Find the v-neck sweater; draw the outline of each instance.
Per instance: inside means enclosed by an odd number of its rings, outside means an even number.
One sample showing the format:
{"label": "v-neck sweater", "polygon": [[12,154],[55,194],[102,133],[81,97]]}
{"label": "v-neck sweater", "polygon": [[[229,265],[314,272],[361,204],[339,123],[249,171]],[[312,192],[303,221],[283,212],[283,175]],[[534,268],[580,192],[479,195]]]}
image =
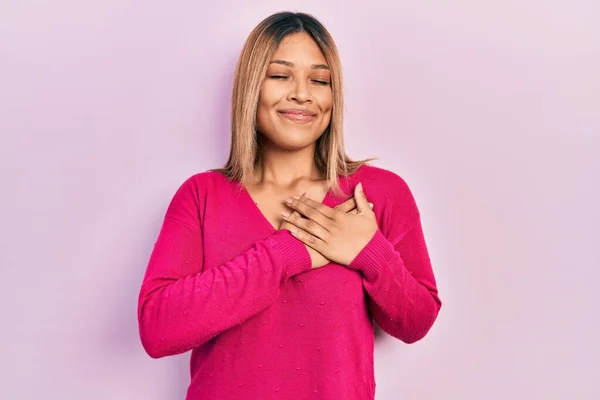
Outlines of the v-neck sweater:
{"label": "v-neck sweater", "polygon": [[365,164],[352,175],[337,179],[345,196],[326,195],[322,203],[332,208],[350,198],[359,180],[377,218],[378,230],[348,266],[332,263],[313,270],[306,246],[286,229],[275,230],[240,183],[227,178],[219,172],[207,171],[193,175],[180,185],[168,206],[163,224],[149,260],[139,295],[138,318],[141,341],[148,354],[154,358],[178,354],[191,350],[190,366],[191,380],[187,392],[186,400],[284,399],[289,400],[345,399],[370,400],[375,396],[373,319],[388,334],[409,344],[423,338],[433,325],[441,306],[416,202],[405,180],[391,171]]}

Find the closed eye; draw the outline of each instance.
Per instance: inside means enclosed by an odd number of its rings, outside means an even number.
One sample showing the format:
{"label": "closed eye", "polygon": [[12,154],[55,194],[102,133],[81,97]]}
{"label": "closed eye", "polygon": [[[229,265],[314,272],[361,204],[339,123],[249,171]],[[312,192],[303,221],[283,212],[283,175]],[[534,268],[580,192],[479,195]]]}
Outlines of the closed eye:
{"label": "closed eye", "polygon": [[[289,78],[288,76],[280,75],[270,75],[269,78],[279,80],[284,80]],[[322,80],[313,80],[311,81],[319,85],[326,86],[330,85],[330,82]]]}

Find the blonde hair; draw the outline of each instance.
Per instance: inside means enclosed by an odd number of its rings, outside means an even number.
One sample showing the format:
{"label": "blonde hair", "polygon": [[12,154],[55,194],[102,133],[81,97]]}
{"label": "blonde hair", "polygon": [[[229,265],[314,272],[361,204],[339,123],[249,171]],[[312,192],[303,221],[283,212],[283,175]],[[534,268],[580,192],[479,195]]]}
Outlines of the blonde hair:
{"label": "blonde hair", "polygon": [[254,28],[245,42],[236,66],[233,87],[231,110],[231,143],[229,157],[224,167],[211,170],[225,174],[231,180],[244,182],[251,176],[260,158],[260,154],[257,136],[257,124],[256,120],[261,87],[271,58],[282,40],[288,35],[302,32],[308,34],[320,48],[328,64],[331,75],[331,85],[333,97],[332,116],[329,126],[317,140],[315,154],[315,163],[321,174],[327,179],[330,188],[337,196],[342,194],[337,180],[338,176],[346,177],[352,174],[361,166],[375,158],[357,161],[350,159],[345,152],[343,138],[343,99],[341,63],[337,48],[330,34],[318,20],[309,14],[302,13],[280,12],[267,17]]}

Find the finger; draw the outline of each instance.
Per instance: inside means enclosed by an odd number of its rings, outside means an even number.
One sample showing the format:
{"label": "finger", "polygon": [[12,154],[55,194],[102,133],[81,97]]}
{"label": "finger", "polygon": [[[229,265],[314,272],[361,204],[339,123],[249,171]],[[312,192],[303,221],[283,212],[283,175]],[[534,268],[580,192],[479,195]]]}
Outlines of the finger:
{"label": "finger", "polygon": [[296,217],[302,218],[300,217],[302,217],[300,213],[294,210],[293,210],[291,214],[292,215]]}
{"label": "finger", "polygon": [[315,201],[304,196],[295,196],[287,199],[286,203],[289,207],[298,212],[307,218],[316,222],[321,226],[326,227],[330,219],[329,215],[333,215],[336,211],[320,202]]}
{"label": "finger", "polygon": [[355,186],[354,193],[354,197],[356,201],[357,204],[358,214],[361,214],[369,210],[368,202],[363,190],[362,184],[360,181],[359,184]]}
{"label": "finger", "polygon": [[[301,214],[297,211],[293,209],[292,208],[291,214],[298,217],[301,217]],[[301,199],[306,197],[308,196],[307,192],[305,192],[301,197]]]}
{"label": "finger", "polygon": [[353,197],[346,201],[334,207],[335,210],[346,213],[350,211],[355,208],[356,208],[356,203]]}
{"label": "finger", "polygon": [[[326,235],[328,231],[313,221],[302,217],[302,215],[296,210],[292,209],[292,213],[281,213],[281,214],[285,221],[323,240],[326,240]],[[306,192],[299,198],[302,200],[308,198],[308,194]]]}
{"label": "finger", "polygon": [[281,213],[284,220],[290,223],[308,233],[326,242],[328,237],[327,235],[329,231],[315,221],[310,219],[304,218],[296,211],[292,213]]}
{"label": "finger", "polygon": [[[355,208],[351,210],[347,213],[352,214],[358,214],[358,210],[359,209]],[[369,203],[369,208],[372,209],[373,209],[374,206],[373,203]]]}
{"label": "finger", "polygon": [[[291,230],[291,227],[294,227],[294,225],[287,221],[286,218],[283,218],[283,213],[282,216],[283,220],[282,225],[286,227],[286,229]],[[301,215],[295,210],[291,209],[291,211],[289,211],[290,215],[292,215],[295,217],[301,217]],[[307,194],[305,193],[301,196],[303,197]]]}
{"label": "finger", "polygon": [[322,252],[325,244],[322,240],[307,232],[300,228],[296,227],[291,229],[290,230],[291,234],[298,239],[307,245],[319,252]]}

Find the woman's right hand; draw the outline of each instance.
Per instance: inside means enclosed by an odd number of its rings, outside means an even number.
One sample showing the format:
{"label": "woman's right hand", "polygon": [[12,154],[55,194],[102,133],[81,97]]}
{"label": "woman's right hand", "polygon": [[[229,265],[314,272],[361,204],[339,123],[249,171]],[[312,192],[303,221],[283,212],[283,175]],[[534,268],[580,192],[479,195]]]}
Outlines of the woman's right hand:
{"label": "woman's right hand", "polygon": [[[319,268],[324,266],[330,263],[331,261],[310,246],[305,245],[309,253],[311,260],[312,265],[312,269]],[[350,199],[339,205],[335,207],[335,209],[343,212],[356,214],[358,212],[354,198],[350,198]],[[283,219],[279,229],[285,228],[288,229],[293,229],[293,225]],[[293,210],[292,214],[297,214],[297,216],[302,217],[297,211]],[[369,202],[369,206],[373,209],[373,204]],[[286,223],[290,226],[285,226]]]}

